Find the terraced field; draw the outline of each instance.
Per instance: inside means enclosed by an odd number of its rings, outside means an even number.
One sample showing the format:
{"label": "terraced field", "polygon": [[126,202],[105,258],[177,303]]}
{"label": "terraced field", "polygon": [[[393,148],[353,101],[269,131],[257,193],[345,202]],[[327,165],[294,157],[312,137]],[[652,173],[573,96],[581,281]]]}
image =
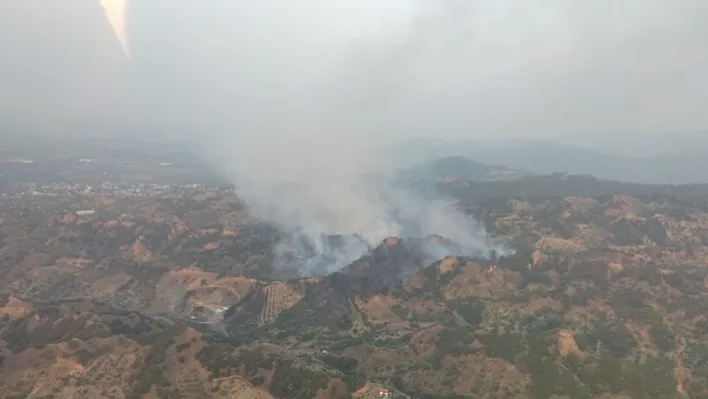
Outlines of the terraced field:
{"label": "terraced field", "polygon": [[583,252],[587,250],[586,246],[581,243],[571,240],[553,237],[544,237],[537,242],[535,246],[536,249],[539,249],[547,253],[579,252]]}
{"label": "terraced field", "polygon": [[273,323],[281,312],[292,307],[300,301],[304,296],[304,292],[297,287],[280,282],[267,285],[263,288],[263,292],[266,298],[265,304],[259,317],[259,325]]}
{"label": "terraced field", "polygon": [[216,392],[220,398],[232,398],[255,399],[273,399],[273,396],[263,390],[256,388],[244,378],[237,376],[232,376],[216,379],[212,383],[213,387],[212,392]]}

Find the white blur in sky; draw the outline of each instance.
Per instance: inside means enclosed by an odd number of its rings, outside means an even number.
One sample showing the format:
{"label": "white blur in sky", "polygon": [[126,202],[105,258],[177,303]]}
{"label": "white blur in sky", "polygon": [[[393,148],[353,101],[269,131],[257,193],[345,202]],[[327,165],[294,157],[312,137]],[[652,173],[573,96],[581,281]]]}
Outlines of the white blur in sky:
{"label": "white blur in sky", "polygon": [[117,40],[119,41],[124,52],[129,59],[130,55],[130,52],[127,28],[127,0],[101,0],[101,4],[103,8],[107,19],[113,29]]}

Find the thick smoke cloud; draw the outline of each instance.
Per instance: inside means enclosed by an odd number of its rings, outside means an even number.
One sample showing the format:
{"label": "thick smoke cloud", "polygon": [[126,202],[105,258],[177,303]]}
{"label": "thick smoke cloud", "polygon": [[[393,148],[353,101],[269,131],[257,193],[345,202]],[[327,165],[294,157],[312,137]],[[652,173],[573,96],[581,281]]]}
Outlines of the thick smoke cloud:
{"label": "thick smoke cloud", "polygon": [[[275,249],[275,267],[282,272],[293,273],[302,276],[325,275],[342,269],[376,246],[386,237],[424,237],[434,235],[446,237],[460,246],[457,250],[432,245],[424,248],[431,262],[447,256],[458,255],[487,258],[492,250],[501,255],[509,254],[513,251],[502,244],[490,245],[484,227],[458,210],[454,201],[437,198],[425,198],[419,193],[395,186],[385,177],[372,177],[356,170],[345,159],[321,164],[323,169],[333,169],[319,174],[316,170],[294,177],[292,181],[250,179],[239,177],[251,169],[238,169],[231,175],[238,187],[238,192],[248,204],[251,212],[265,220],[273,223],[286,233],[286,238]],[[286,157],[285,162],[298,162]]]}
{"label": "thick smoke cloud", "polygon": [[482,225],[458,210],[454,201],[424,198],[418,193],[395,187],[389,182],[380,180],[372,181],[361,176],[341,176],[339,181],[316,184],[309,182],[302,182],[273,196],[269,196],[247,189],[240,190],[250,202],[255,213],[267,220],[274,222],[290,235],[275,248],[276,261],[274,266],[282,272],[296,273],[302,276],[324,275],[341,270],[389,237],[419,238],[433,236],[441,236],[453,242],[456,246],[426,245],[422,249],[430,263],[448,256],[466,256],[487,259],[491,254],[510,255],[514,250],[501,243],[491,244]]}

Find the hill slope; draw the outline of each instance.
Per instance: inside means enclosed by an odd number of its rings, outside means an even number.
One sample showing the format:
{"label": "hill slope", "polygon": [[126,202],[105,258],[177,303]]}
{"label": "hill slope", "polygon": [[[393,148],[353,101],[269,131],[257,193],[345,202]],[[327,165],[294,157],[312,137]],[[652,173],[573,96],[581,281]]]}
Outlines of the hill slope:
{"label": "hill slope", "polygon": [[[453,256],[430,264],[420,254],[421,243],[452,245],[435,236],[423,240],[390,238],[341,272],[324,277],[279,281],[267,278],[268,250],[277,234],[253,223],[223,194],[198,190],[182,199],[164,199],[140,204],[102,202],[107,210],[132,209],[132,219],[114,219],[106,213],[87,221],[52,209],[33,205],[3,209],[0,220],[3,279],[0,288],[0,397],[125,398],[152,397],[344,398],[370,395],[382,386],[398,393],[396,397],[467,398],[699,398],[707,396],[708,315],[708,195],[654,194],[647,186],[610,186],[598,195],[543,195],[500,199],[500,194],[465,202],[466,210],[484,222],[493,237],[511,241],[517,253],[493,261]],[[565,193],[565,189],[588,190],[594,186],[577,184],[550,193]],[[640,187],[636,195],[608,192]],[[548,178],[562,188],[567,180]]]}

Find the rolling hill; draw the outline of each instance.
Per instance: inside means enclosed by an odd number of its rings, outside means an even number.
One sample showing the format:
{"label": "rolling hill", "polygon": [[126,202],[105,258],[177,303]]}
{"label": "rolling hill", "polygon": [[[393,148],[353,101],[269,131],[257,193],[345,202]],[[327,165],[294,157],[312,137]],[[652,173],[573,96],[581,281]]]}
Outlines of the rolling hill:
{"label": "rolling hill", "polygon": [[689,153],[684,152],[670,155],[655,155],[644,157],[637,157],[604,152],[547,141],[518,140],[514,141],[486,141],[480,140],[444,141],[431,139],[410,141],[396,146],[395,154],[399,154],[399,163],[405,167],[422,161],[454,156],[463,156],[478,162],[494,165],[505,165],[510,168],[525,170],[537,174],[567,173],[574,174],[588,174],[604,179],[650,184],[674,184],[707,183],[708,179],[703,172],[707,166],[707,155],[700,150]]}
{"label": "rolling hill", "polygon": [[271,251],[280,233],[252,218],[231,194],[201,187],[172,197],[149,199],[89,198],[101,212],[87,219],[68,212],[78,199],[52,199],[52,207],[37,198],[2,204],[0,215],[0,316],[0,397],[57,398],[370,398],[386,387],[398,398],[702,398],[708,396],[708,320],[708,272],[708,186],[649,186],[604,181],[584,176],[531,176],[504,182],[438,182],[461,200],[461,208],[484,223],[492,239],[508,242],[515,250],[514,254],[426,258],[427,246],[443,246],[453,255],[456,245],[443,237],[389,237],[343,270],[329,275],[282,280],[272,268]]}

